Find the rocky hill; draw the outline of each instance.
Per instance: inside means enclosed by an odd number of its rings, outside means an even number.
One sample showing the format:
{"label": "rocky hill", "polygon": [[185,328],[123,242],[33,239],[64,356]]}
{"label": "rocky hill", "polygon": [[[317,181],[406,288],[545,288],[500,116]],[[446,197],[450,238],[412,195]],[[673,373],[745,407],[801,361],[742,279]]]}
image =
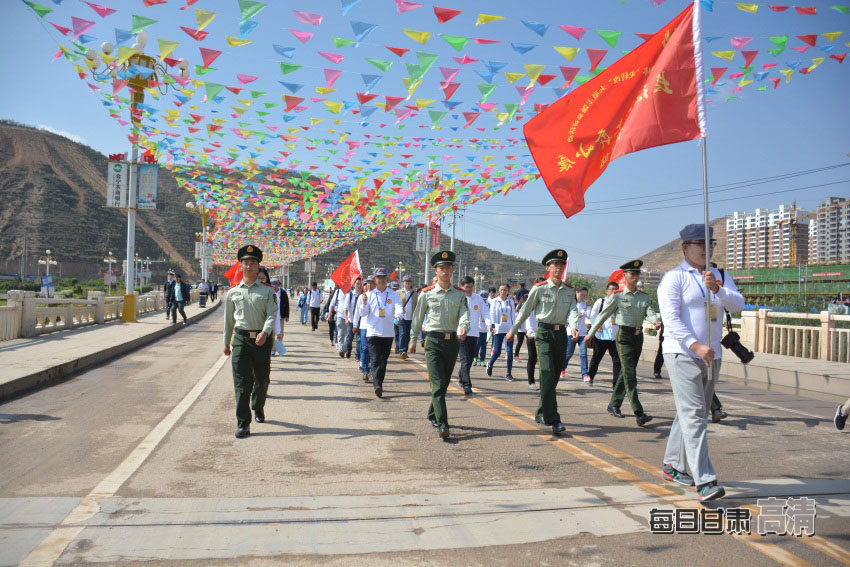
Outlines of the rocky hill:
{"label": "rocky hill", "polygon": [[[8,122],[0,122],[0,272],[18,273],[25,236],[29,253],[28,273],[37,274],[37,258],[46,249],[50,249],[61,265],[61,276],[93,278],[105,267],[102,260],[109,251],[122,260],[126,249],[126,212],[105,207],[107,158],[93,149],[52,133]],[[141,211],[137,214],[136,249],[140,256],[165,261],[158,267],[172,266],[193,276],[198,267],[194,258],[194,232],[200,230],[200,218],[186,211],[185,203],[191,199],[189,193],[179,187],[165,171],[161,170],[158,180],[158,211]]]}
{"label": "rocky hill", "polygon": [[[681,240],[677,238],[655,249],[640,257],[644,262],[644,268],[655,271],[665,272],[678,265],[682,262],[681,245]],[[712,259],[721,267],[726,266],[727,250],[727,242],[726,219],[724,217],[710,221],[710,226],[714,227],[714,236],[717,241],[717,245]]]}

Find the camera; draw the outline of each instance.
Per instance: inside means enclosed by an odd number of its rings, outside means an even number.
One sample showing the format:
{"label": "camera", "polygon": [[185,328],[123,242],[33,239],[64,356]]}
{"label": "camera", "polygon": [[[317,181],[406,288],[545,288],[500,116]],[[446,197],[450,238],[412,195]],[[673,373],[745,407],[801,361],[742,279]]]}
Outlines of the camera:
{"label": "camera", "polygon": [[740,335],[736,332],[732,331],[725,335],[721,341],[722,346],[730,350],[740,359],[743,364],[746,364],[753,360],[755,354],[740,343]]}

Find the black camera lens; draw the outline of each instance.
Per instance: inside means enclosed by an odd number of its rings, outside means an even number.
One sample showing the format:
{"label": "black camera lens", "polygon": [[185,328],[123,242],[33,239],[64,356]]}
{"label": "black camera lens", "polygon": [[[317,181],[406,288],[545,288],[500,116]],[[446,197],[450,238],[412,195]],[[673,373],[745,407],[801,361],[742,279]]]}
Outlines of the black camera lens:
{"label": "black camera lens", "polygon": [[754,359],[754,353],[741,344],[739,334],[735,332],[729,332],[721,341],[722,346],[730,350],[740,359],[743,364],[747,364]]}

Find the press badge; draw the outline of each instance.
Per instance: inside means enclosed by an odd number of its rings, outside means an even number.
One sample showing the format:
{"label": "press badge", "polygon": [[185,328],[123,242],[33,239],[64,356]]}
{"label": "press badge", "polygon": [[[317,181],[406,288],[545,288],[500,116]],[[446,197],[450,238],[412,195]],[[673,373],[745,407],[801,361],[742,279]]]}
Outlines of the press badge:
{"label": "press badge", "polygon": [[717,309],[716,305],[712,304],[710,307],[710,319],[713,321],[717,319]]}
{"label": "press badge", "polygon": [[507,322],[507,314],[502,314],[501,317],[501,322]]}
{"label": "press badge", "polygon": [[385,309],[383,308],[379,308],[378,311],[378,316],[382,318],[385,317]]}

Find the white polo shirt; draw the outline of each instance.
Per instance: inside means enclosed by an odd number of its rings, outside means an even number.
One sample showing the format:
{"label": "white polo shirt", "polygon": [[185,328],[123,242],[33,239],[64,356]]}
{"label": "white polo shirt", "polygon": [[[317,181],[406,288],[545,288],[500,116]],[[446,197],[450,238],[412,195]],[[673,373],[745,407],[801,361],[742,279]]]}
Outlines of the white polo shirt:
{"label": "white polo shirt", "polygon": [[402,312],[398,294],[388,286],[383,292],[376,288],[367,294],[367,301],[364,305],[361,298],[358,308],[361,318],[361,328],[366,327],[367,337],[377,336],[386,337],[395,337],[394,319],[400,316]]}

